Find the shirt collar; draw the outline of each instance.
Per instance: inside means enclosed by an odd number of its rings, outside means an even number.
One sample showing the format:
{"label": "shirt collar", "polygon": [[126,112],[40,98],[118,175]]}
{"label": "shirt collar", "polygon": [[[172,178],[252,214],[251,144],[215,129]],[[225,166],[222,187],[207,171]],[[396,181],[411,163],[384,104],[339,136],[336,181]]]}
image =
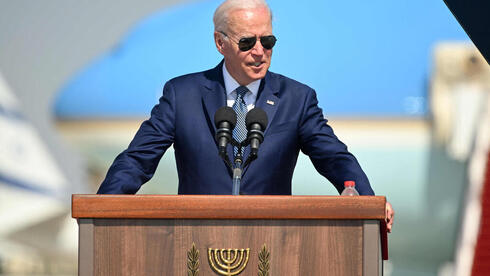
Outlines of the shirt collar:
{"label": "shirt collar", "polygon": [[[226,68],[225,63],[223,63],[223,74],[226,93],[228,95],[229,95],[237,89],[240,85],[229,73]],[[259,88],[261,79],[254,81],[249,84],[246,86],[252,94],[256,97],[258,93]]]}

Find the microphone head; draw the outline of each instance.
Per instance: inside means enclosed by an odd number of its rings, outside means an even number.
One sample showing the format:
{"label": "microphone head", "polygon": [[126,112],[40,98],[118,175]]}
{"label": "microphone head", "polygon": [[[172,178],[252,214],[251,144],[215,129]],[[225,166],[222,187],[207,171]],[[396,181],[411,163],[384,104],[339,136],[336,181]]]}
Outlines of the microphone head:
{"label": "microphone head", "polygon": [[232,130],[235,126],[237,121],[237,116],[235,112],[232,108],[227,106],[223,106],[216,111],[214,118],[214,122],[216,127],[219,128],[219,124],[224,121],[225,121],[231,124],[231,128]]}
{"label": "microphone head", "polygon": [[266,128],[268,123],[267,113],[263,109],[256,107],[255,107],[248,112],[245,120],[248,131],[250,129],[252,124],[256,123],[260,124],[263,132]]}

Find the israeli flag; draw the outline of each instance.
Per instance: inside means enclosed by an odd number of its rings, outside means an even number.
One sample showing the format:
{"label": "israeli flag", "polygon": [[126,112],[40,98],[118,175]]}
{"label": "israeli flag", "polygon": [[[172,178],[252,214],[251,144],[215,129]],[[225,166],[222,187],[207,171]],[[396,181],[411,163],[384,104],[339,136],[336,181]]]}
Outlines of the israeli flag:
{"label": "israeli flag", "polygon": [[61,197],[67,181],[34,128],[23,116],[19,103],[0,73],[0,222],[0,239],[25,228],[67,212],[67,204],[62,202]]}

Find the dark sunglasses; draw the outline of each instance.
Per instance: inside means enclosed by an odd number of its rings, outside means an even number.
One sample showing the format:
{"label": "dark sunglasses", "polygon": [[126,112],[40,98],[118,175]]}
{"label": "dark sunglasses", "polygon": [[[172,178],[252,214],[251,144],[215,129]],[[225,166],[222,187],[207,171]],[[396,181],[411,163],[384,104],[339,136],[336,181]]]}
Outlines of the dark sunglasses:
{"label": "dark sunglasses", "polygon": [[[257,37],[246,37],[242,38],[237,42],[238,46],[241,51],[247,51],[251,49],[255,46],[257,39]],[[268,50],[272,49],[274,46],[277,40],[275,36],[274,35],[271,35],[267,36],[261,36],[260,38],[260,42],[263,47],[264,48]],[[227,34],[221,31],[218,31],[227,37],[231,39]]]}

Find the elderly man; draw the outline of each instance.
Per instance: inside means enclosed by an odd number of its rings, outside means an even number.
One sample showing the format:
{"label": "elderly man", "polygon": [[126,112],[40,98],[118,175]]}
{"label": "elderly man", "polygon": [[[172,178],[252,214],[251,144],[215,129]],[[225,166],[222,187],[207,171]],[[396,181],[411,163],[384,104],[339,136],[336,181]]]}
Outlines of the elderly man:
{"label": "elderly man", "polygon": [[[318,172],[327,178],[341,192],[345,181],[355,181],[357,189],[361,195],[374,195],[369,182],[354,156],[348,152],[346,146],[337,139],[318,106],[314,90],[303,84],[278,74],[268,71],[276,38],[272,33],[271,12],[264,0],[228,0],[218,7],[214,16],[214,38],[217,49],[225,58],[215,69],[178,77],[166,82],[160,102],[153,108],[150,118],[143,123],[129,147],[116,158],[97,193],[136,193],[142,184],[150,179],[166,149],[173,144],[179,177],[179,194],[232,194],[232,172],[218,154],[218,148],[215,140],[216,128],[212,119],[219,108],[227,105],[245,113],[255,107],[261,107],[267,115],[268,121],[264,140],[258,151],[258,158],[243,170],[240,192],[246,194],[291,195],[292,175],[300,150],[309,156]],[[391,229],[393,210],[387,203],[388,228]],[[238,117],[237,125],[244,124],[242,115]],[[245,148],[244,155],[250,150]]]}

